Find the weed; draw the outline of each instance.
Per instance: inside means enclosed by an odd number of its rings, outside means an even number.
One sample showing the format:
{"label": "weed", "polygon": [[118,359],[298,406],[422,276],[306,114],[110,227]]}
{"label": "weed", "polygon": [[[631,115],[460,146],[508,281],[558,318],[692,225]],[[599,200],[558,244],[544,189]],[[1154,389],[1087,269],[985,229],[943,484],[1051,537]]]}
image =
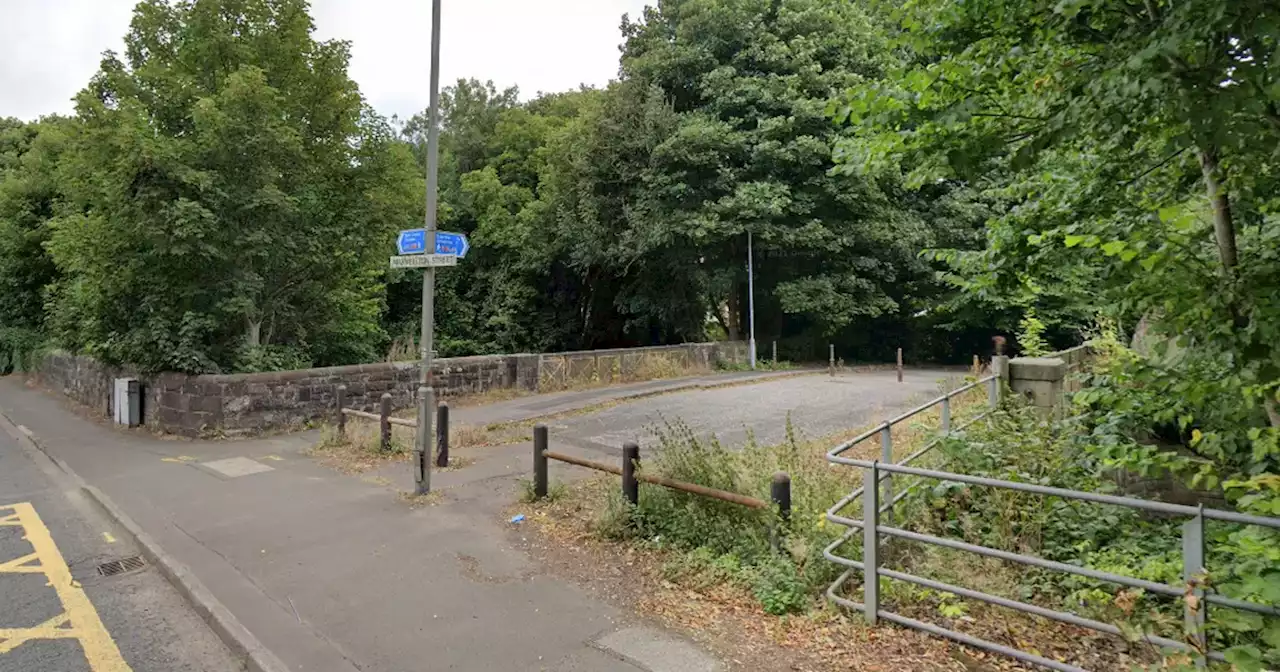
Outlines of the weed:
{"label": "weed", "polygon": [[[534,483],[532,479],[520,479],[519,484],[520,492],[519,501],[523,503],[532,503],[540,501],[535,492]],[[551,503],[555,503],[565,498],[568,494],[568,490],[564,483],[557,481],[553,481],[548,484],[547,495],[544,501]]]}

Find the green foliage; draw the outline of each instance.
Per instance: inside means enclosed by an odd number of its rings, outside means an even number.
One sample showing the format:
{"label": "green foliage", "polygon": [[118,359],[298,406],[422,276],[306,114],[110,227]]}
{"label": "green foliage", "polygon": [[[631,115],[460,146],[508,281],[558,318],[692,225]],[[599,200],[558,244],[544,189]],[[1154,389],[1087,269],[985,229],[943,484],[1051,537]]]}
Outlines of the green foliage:
{"label": "green foliage", "polygon": [[122,58],[108,52],[91,84],[77,97],[76,130],[59,161],[61,200],[45,225],[51,231],[46,244],[60,277],[47,284],[49,328],[60,343],[115,363],[132,363],[145,370],[213,371],[315,362],[321,364],[365,361],[381,349],[379,278],[386,248],[420,193],[409,150],[395,143],[389,127],[366,107],[347,73],[348,45],[314,40],[306,4],[300,0],[171,2],[148,0],[137,6]]}
{"label": "green foliage", "polygon": [[[912,528],[995,548],[1023,553],[1175,586],[1183,583],[1179,519],[1150,518],[1138,511],[950,482],[929,482],[904,501],[899,515],[912,522]],[[979,423],[941,443],[936,458],[938,468],[959,473],[1094,492],[1116,492],[1113,468],[1120,466],[1096,446],[1097,437],[1087,431],[1095,417],[1082,412],[1060,421],[1046,421],[1028,408],[1008,407],[988,424]],[[1151,632],[1172,638],[1182,637],[1182,602],[1074,575],[1029,568],[1022,569],[1005,595],[1115,623],[1134,636]],[[1268,528],[1211,523],[1208,528],[1207,580],[1212,589],[1230,597],[1275,605],[1280,593],[1280,536]],[[1275,636],[1280,621],[1230,609],[1213,609],[1208,631],[1212,648],[1242,656]],[[1268,516],[1280,494],[1280,481],[1270,474],[1249,482],[1231,482],[1232,497],[1242,509]],[[930,576],[952,572],[945,580],[966,584],[984,579],[969,572],[954,570],[962,555],[940,565],[934,557],[907,552],[903,558],[908,566]],[[1260,659],[1274,665],[1273,652]]]}
{"label": "green foliage", "polygon": [[642,484],[639,505],[632,508],[615,493],[600,516],[596,531],[607,537],[642,540],[679,551],[667,568],[669,578],[680,578],[695,586],[729,582],[748,587],[769,613],[778,614],[805,611],[815,602],[815,596],[835,578],[839,569],[822,558],[821,552],[841,531],[826,524],[822,515],[831,503],[857,486],[855,473],[827,468],[819,446],[801,441],[789,428],[787,441],[767,447],[752,443],[741,451],[728,451],[713,438],[699,437],[683,424],[673,423],[659,430],[660,448],[641,465],[649,473],[768,500],[771,477],[781,470],[792,477],[792,514],[790,524],[781,521],[774,510],[757,510],[670,489]]}
{"label": "green foliage", "polygon": [[1032,357],[1042,356],[1052,351],[1044,338],[1044,334],[1047,328],[1044,322],[1039,319],[1034,308],[1028,308],[1019,324],[1019,331],[1017,337],[1017,342],[1022,355]]}

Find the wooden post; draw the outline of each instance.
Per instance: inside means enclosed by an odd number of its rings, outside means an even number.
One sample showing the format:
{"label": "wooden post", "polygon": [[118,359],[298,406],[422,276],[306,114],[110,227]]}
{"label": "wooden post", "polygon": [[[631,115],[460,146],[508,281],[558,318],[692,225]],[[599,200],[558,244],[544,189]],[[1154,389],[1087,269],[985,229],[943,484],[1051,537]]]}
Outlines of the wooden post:
{"label": "wooden post", "polygon": [[346,405],[346,399],[347,387],[344,385],[338,385],[336,391],[337,415],[337,435],[340,440],[345,440],[345,432],[346,426],[344,409]]}
{"label": "wooden post", "polygon": [[789,475],[785,472],[778,472],[773,475],[771,486],[771,501],[778,509],[779,517],[784,524],[790,520],[792,504],[791,497],[791,480]]}
{"label": "wooden post", "polygon": [[975,377],[980,376],[981,372],[981,365],[979,355],[975,354],[973,356],[972,372]]}
{"label": "wooden post", "polygon": [[441,403],[437,409],[437,424],[436,428],[437,436],[437,452],[436,465],[441,468],[448,468],[449,458],[449,407],[447,403]]}
{"label": "wooden post", "polygon": [[546,425],[541,424],[534,426],[533,440],[534,454],[533,458],[534,490],[535,499],[542,499],[546,497],[548,492],[548,461],[546,455],[548,440],[548,430]]}
{"label": "wooden post", "polygon": [[389,420],[391,413],[392,396],[389,392],[382,395],[380,401],[380,449],[384,452],[390,451],[391,437],[391,424]]}
{"label": "wooden post", "polygon": [[633,506],[638,506],[639,490],[639,483],[635,476],[640,460],[639,445],[633,442],[629,442],[623,445],[622,488],[624,498]]}

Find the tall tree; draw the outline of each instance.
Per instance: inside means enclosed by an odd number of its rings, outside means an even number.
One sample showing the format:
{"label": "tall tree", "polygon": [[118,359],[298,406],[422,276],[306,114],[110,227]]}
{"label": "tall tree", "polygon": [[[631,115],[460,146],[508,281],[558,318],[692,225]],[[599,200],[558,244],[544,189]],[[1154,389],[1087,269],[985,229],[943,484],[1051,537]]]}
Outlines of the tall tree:
{"label": "tall tree", "polygon": [[[640,21],[624,21],[623,76],[658,89],[680,117],[678,128],[652,152],[647,201],[630,206],[648,212],[636,225],[637,257],[668,258],[667,266],[701,267],[715,298],[707,307],[727,305],[726,328],[737,336],[745,314],[747,231],[753,234],[757,259],[757,306],[779,330],[781,315],[812,329],[813,336],[830,336],[856,321],[909,310],[905,287],[929,268],[915,256],[934,236],[931,226],[912,207],[893,180],[832,175],[832,151],[849,132],[832,124],[826,111],[828,100],[844,91],[878,81],[893,58],[882,31],[857,3],[804,0],[665,0],[648,9]],[[650,296],[649,306],[660,305],[659,296]]]}
{"label": "tall tree", "polygon": [[68,158],[67,191],[75,212],[57,219],[49,247],[65,278],[57,285],[54,324],[62,340],[114,362],[131,362],[147,368],[199,371],[368,360],[380,354],[381,259],[397,227],[408,223],[420,197],[409,151],[395,142],[387,125],[366,106],[347,72],[349,45],[340,41],[318,41],[304,0],[145,0],[135,10],[123,60],[109,52],[90,85],[76,99],[84,128]]}

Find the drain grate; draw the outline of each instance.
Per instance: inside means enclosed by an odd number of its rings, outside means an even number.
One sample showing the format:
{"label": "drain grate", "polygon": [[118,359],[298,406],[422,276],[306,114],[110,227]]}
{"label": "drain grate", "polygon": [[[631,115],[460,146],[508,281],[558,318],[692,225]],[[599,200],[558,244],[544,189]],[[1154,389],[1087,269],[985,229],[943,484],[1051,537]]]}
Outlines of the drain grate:
{"label": "drain grate", "polygon": [[104,577],[117,575],[139,569],[146,565],[140,556],[133,556],[104,563],[97,566],[97,572]]}

